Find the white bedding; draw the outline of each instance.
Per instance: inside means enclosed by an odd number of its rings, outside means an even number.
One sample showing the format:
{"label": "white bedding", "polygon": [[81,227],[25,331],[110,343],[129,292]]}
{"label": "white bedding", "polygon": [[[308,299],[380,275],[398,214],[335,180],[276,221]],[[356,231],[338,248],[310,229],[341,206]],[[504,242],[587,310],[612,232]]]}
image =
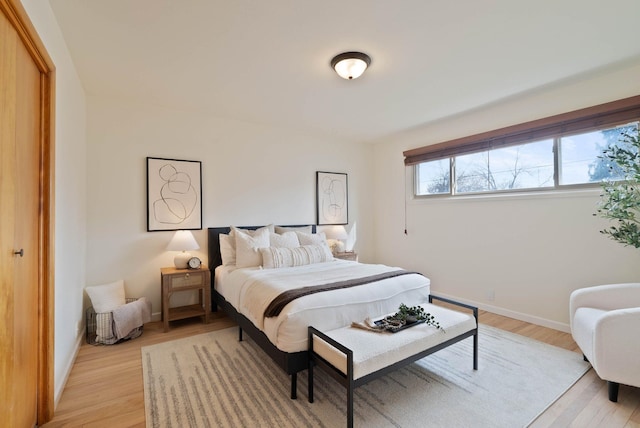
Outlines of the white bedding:
{"label": "white bedding", "polygon": [[330,330],[349,325],[353,321],[362,321],[367,317],[375,317],[397,311],[399,304],[415,305],[427,302],[430,291],[430,280],[419,274],[402,275],[363,285],[323,292],[301,297],[288,304],[277,317],[264,318],[262,314],[272,299],[285,290],[299,286],[325,284],[352,278],[363,277],[400,269],[383,265],[365,264],[350,261],[336,260],[331,262],[277,269],[243,268],[235,269],[219,265],[215,271],[215,289],[242,314],[251,320],[282,351],[295,352],[307,349],[307,328],[310,324],[321,330]]}

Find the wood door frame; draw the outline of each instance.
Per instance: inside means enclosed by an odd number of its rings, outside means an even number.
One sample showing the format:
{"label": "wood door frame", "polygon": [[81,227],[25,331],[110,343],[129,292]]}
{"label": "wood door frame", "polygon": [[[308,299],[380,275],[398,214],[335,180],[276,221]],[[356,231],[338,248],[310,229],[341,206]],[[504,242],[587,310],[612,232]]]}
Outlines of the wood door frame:
{"label": "wood door frame", "polygon": [[37,420],[38,426],[53,418],[54,408],[54,248],[54,173],[55,74],[55,67],[27,14],[19,0],[0,0],[0,8],[16,31],[20,39],[26,48],[40,73],[41,90],[40,99],[40,139],[39,143],[40,159],[39,173],[40,195],[40,211],[38,217],[38,245],[39,249],[38,276],[38,344]]}

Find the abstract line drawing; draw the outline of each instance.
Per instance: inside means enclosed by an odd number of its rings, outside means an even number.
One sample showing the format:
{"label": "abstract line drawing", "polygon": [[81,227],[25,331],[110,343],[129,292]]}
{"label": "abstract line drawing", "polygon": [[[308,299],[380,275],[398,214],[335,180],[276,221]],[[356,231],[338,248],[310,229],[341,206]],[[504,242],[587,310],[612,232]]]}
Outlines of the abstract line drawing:
{"label": "abstract line drawing", "polygon": [[317,199],[317,225],[344,225],[348,224],[348,199],[347,174],[343,173],[334,173],[317,171],[316,175]]}
{"label": "abstract line drawing", "polygon": [[202,228],[201,173],[201,162],[193,161],[147,157],[147,231],[174,230],[193,230]]}

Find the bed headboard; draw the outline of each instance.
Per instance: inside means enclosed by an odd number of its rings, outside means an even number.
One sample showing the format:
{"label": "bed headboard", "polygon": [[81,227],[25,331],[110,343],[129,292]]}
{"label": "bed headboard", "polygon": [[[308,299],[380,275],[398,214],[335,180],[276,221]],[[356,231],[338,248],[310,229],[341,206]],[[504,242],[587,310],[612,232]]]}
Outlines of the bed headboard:
{"label": "bed headboard", "polygon": [[[211,278],[213,279],[213,272],[217,266],[221,265],[222,263],[220,248],[220,243],[219,234],[228,234],[232,228],[228,227],[214,227],[212,228],[208,228],[208,264],[209,268],[212,272]],[[264,226],[238,226],[238,228],[254,230]],[[283,227],[304,227],[310,225],[283,225]],[[316,225],[311,225],[314,234],[316,231]]]}

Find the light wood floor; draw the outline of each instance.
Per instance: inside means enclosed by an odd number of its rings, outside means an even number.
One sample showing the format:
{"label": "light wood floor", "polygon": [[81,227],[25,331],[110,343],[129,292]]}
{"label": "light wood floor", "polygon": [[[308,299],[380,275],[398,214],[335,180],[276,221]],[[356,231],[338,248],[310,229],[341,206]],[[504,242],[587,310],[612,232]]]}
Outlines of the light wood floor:
{"label": "light wood floor", "polygon": [[[145,427],[145,419],[140,347],[225,328],[235,324],[221,313],[215,313],[207,326],[196,319],[173,322],[171,330],[164,334],[161,322],[146,323],[143,335],[135,340],[112,346],[93,346],[84,344],[81,348],[52,421],[43,426],[47,428],[63,427]],[[627,427],[640,427],[640,389],[620,385],[619,403],[608,402],[606,382],[600,380],[591,370],[535,421],[531,427]],[[580,352],[569,334],[481,311],[480,322],[573,351]]]}

